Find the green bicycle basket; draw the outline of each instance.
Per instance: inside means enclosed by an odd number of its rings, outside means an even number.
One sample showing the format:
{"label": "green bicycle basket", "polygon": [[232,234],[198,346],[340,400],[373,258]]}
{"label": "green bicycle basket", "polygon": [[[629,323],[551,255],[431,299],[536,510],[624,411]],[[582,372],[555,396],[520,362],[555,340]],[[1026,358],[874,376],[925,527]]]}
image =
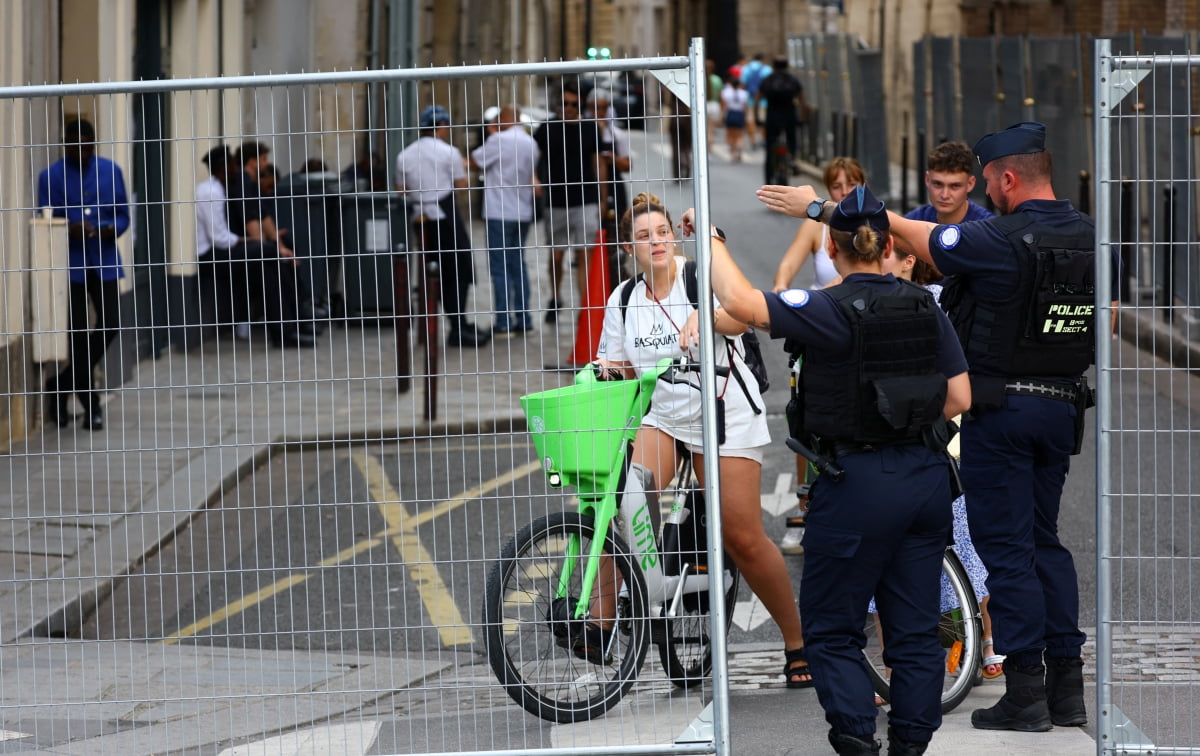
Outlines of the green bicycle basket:
{"label": "green bicycle basket", "polygon": [[[632,406],[640,384],[636,379],[578,384],[523,396],[521,400],[532,439],[547,476],[553,485],[570,484],[582,479],[597,480],[608,474],[620,448],[622,434],[631,418]],[[564,479],[555,484],[555,474]]]}

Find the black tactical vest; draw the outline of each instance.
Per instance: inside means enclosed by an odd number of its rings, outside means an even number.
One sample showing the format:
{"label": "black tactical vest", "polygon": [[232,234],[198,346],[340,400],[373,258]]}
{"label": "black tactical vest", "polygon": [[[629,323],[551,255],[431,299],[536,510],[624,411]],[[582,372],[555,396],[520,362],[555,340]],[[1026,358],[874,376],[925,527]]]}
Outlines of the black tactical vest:
{"label": "black tactical vest", "polygon": [[1074,235],[1057,234],[1032,220],[1027,214],[1019,212],[990,221],[1006,236],[1020,264],[1019,282],[1013,294],[1004,300],[983,299],[972,293],[960,276],[950,279],[941,299],[964,349],[971,372],[1010,377],[1044,376],[1078,378],[1094,361],[1095,339],[1095,258],[1094,225],[1090,218],[1080,217],[1083,230]]}
{"label": "black tactical vest", "polygon": [[830,351],[810,344],[805,351],[805,362],[802,370],[804,434],[818,436],[822,443],[838,442],[878,445],[891,445],[921,441],[921,431],[941,419],[946,397],[946,378],[936,369],[939,340],[936,305],[929,292],[907,281],[899,281],[894,290],[886,293],[860,283],[848,283],[827,289],[851,325],[853,346],[848,356],[837,360]]}

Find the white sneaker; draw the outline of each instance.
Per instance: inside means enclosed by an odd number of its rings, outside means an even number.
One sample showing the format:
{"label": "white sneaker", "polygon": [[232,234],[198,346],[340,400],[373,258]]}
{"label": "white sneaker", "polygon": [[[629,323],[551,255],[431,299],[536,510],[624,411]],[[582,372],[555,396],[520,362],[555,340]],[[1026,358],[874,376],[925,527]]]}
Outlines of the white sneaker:
{"label": "white sneaker", "polygon": [[787,528],[784,535],[779,544],[780,550],[784,555],[797,555],[805,553],[801,542],[804,533],[802,528]]}
{"label": "white sneaker", "polygon": [[250,331],[250,327],[248,323],[237,323],[234,327],[234,335],[237,340],[249,340],[251,335]]}

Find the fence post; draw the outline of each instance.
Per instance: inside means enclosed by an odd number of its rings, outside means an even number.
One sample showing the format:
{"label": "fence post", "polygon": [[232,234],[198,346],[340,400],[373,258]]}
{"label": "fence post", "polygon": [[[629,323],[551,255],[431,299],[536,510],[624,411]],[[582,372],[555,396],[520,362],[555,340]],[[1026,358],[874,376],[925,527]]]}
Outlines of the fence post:
{"label": "fence post", "polygon": [[[927,157],[927,133],[923,130],[918,130],[917,134],[916,153],[918,170],[922,166],[926,165]],[[918,182],[918,187],[916,193],[915,205],[928,204],[927,189],[920,189],[924,182]]]}
{"label": "fence post", "polygon": [[1137,237],[1137,231],[1134,227],[1134,182],[1127,179],[1121,182],[1120,199],[1120,219],[1121,233],[1120,237],[1121,257],[1120,301],[1130,304],[1133,300],[1132,285],[1132,271],[1135,259],[1134,241]]}
{"label": "fence post", "polygon": [[909,204],[909,162],[910,158],[909,149],[909,138],[907,134],[901,136],[901,183],[899,209],[901,213],[906,213],[910,209]]}

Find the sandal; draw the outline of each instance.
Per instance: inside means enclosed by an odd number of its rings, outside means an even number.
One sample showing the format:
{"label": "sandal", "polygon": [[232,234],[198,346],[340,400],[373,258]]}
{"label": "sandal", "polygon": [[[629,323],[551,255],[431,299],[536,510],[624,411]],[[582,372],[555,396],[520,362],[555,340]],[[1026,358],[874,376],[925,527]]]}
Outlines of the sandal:
{"label": "sandal", "polygon": [[[1003,675],[1004,669],[1003,664],[1006,658],[1004,655],[994,654],[985,654],[982,661],[982,674],[983,678],[988,680],[995,679]],[[985,649],[992,649],[994,653],[993,638],[984,638],[981,645]]]}
{"label": "sandal", "polygon": [[790,650],[785,650],[785,665],[783,671],[786,681],[786,687],[790,689],[802,689],[812,687],[814,683],[808,662],[806,648],[802,647]]}
{"label": "sandal", "polygon": [[587,622],[574,640],[572,651],[575,656],[592,664],[601,665],[606,664],[606,658],[613,632],[612,627],[606,627],[594,622]]}

